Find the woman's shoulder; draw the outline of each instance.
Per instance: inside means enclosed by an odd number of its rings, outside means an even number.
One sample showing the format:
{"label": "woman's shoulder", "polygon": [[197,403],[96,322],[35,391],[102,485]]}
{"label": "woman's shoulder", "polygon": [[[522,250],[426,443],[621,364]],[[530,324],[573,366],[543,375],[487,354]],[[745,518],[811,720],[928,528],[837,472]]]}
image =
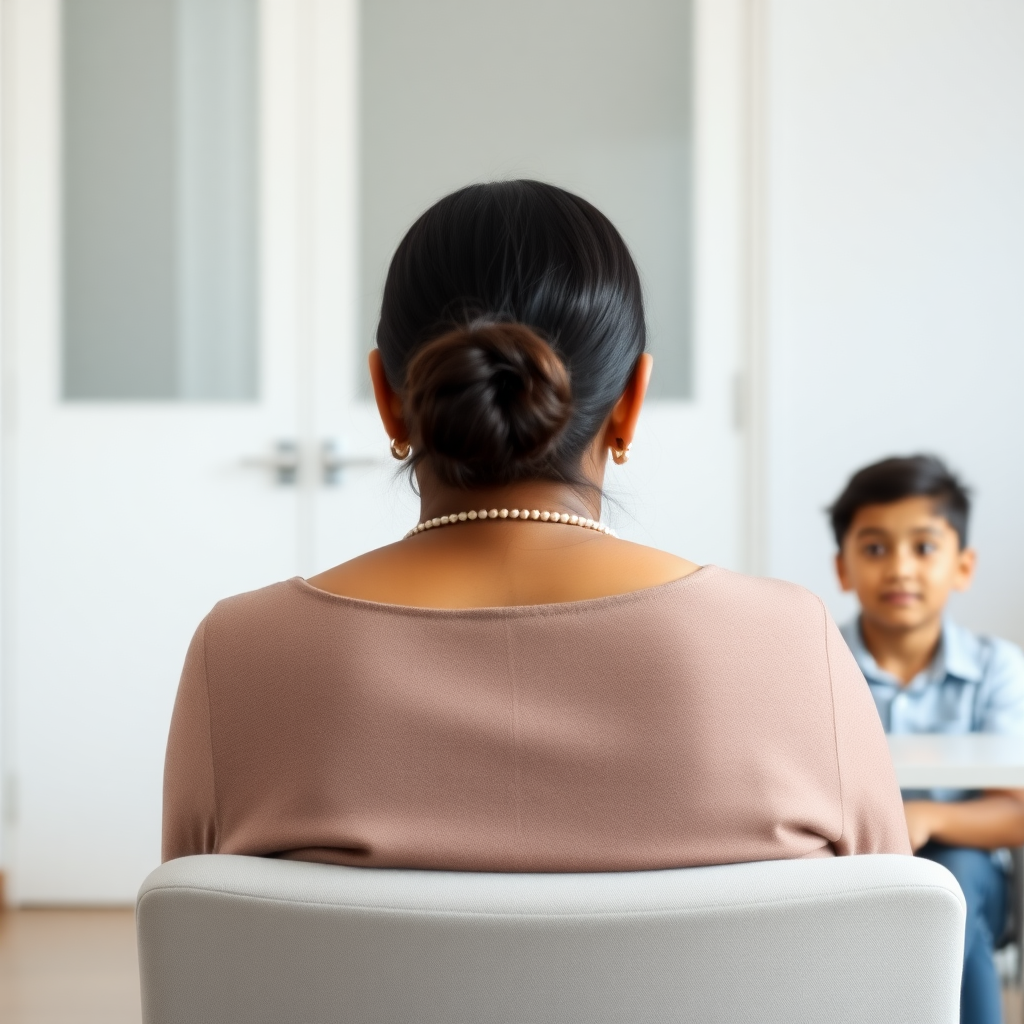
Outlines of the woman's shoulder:
{"label": "woman's shoulder", "polygon": [[678,588],[666,588],[665,598],[673,603],[681,600],[691,606],[689,610],[706,621],[715,620],[727,623],[737,634],[768,630],[780,637],[816,633],[823,638],[828,616],[824,604],[818,596],[800,585],[776,578],[749,575],[709,565],[680,581],[691,585]]}
{"label": "woman's shoulder", "polygon": [[301,578],[295,577],[278,581],[247,591],[237,593],[218,600],[214,606],[211,614],[226,615],[242,611],[249,611],[290,602],[296,595],[295,583]]}
{"label": "woman's shoulder", "polygon": [[821,599],[812,592],[799,584],[776,578],[751,575],[723,568],[713,564],[703,567],[699,574],[704,585],[704,598],[758,607],[762,606],[788,613],[795,611],[816,612],[820,617],[823,607]]}
{"label": "woman's shoulder", "polygon": [[265,629],[271,625],[286,624],[308,616],[310,611],[309,590],[314,597],[316,592],[298,576],[252,590],[232,595],[217,601],[204,620],[204,626],[207,636],[245,628],[258,630]]}

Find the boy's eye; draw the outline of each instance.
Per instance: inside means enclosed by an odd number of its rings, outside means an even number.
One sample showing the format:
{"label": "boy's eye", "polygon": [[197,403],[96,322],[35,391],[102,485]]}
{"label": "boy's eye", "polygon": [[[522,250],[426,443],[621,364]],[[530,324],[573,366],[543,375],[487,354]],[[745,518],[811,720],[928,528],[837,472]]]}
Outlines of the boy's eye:
{"label": "boy's eye", "polygon": [[879,543],[868,543],[862,549],[864,554],[869,557],[879,557],[885,554],[885,548],[883,544]]}
{"label": "boy's eye", "polygon": [[934,553],[938,550],[938,545],[931,541],[921,541],[917,546],[917,553],[924,556]]}

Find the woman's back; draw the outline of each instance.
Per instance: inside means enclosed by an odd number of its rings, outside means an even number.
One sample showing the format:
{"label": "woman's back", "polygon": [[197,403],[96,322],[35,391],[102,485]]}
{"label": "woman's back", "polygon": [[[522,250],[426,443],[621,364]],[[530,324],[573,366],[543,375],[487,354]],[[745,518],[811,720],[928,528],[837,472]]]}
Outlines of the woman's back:
{"label": "woman's back", "polygon": [[164,857],[215,851],[295,857],[365,865],[536,871],[610,870],[864,852],[910,852],[899,794],[878,718],[863,678],[819,601],[797,587],[739,576],[616,539],[599,525],[605,470],[628,459],[651,370],[639,276],[620,233],[593,205],[556,187],[528,181],[471,186],[439,201],[408,230],[389,267],[370,370],[376,402],[394,456],[409,467],[419,489],[422,521],[402,540],[304,581],[294,580],[221,602],[203,623],[189,651],[172,722],[166,769]]}
{"label": "woman's back", "polygon": [[817,598],[794,586],[706,567],[675,582],[614,597],[560,604],[451,610],[384,605],[331,595],[297,579],[221,602],[205,621],[190,650],[171,733],[166,780],[164,858],[204,852],[274,855],[349,864],[507,871],[600,871],[870,852],[906,852],[906,832],[893,773],[874,707],[851,656]]}

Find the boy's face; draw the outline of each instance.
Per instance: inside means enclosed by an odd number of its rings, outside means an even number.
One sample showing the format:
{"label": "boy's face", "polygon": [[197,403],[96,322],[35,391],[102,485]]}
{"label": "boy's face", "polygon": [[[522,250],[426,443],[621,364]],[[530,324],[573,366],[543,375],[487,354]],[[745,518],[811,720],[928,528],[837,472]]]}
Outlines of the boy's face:
{"label": "boy's face", "polygon": [[936,514],[934,500],[926,497],[912,497],[890,503],[865,506],[858,510],[836,558],[837,573],[843,590],[855,592],[860,602],[863,616],[879,627],[908,632],[941,617],[951,591],[968,589],[973,575],[976,557],[972,548],[960,550],[958,534],[941,515]]}

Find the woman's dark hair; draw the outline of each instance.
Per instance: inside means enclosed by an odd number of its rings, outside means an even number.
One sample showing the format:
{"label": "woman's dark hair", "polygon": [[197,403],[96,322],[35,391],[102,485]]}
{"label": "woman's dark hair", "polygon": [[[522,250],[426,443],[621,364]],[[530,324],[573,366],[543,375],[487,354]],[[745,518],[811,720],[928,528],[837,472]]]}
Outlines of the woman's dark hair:
{"label": "woman's dark hair", "polygon": [[854,474],[840,495],[828,510],[837,545],[840,549],[859,508],[875,504],[886,504],[912,497],[927,497],[933,499],[936,514],[942,516],[957,533],[961,550],[967,545],[970,504],[969,491],[938,457],[927,455],[916,455],[907,457],[891,457],[863,468]]}
{"label": "woman's dark hair", "polygon": [[413,224],[394,254],[386,280],[376,340],[388,382],[401,396],[416,461],[426,459],[442,482],[467,488],[496,485],[527,478],[578,482],[582,457],[625,387],[647,342],[640,279],[625,242],[610,221],[588,202],[560,188],[536,181],[520,180],[468,186],[438,201]]}

